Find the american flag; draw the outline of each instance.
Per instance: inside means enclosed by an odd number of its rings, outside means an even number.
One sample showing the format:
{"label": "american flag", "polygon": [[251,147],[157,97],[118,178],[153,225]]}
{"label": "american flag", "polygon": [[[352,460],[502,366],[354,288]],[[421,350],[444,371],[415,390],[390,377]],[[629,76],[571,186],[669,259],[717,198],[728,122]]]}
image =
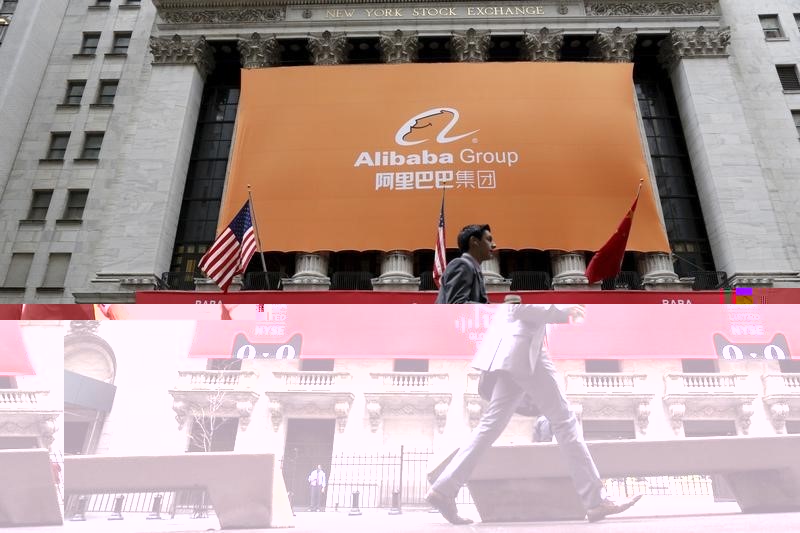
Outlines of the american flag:
{"label": "american flag", "polygon": [[446,254],[445,231],[444,206],[444,198],[443,196],[437,232],[437,237],[435,249],[433,272],[433,279],[436,286],[438,289],[440,286],[440,281],[446,267]]}
{"label": "american flag", "polygon": [[236,274],[242,273],[257,249],[249,202],[247,202],[227,227],[217,238],[198,263],[198,267],[206,273],[222,290],[226,292]]}

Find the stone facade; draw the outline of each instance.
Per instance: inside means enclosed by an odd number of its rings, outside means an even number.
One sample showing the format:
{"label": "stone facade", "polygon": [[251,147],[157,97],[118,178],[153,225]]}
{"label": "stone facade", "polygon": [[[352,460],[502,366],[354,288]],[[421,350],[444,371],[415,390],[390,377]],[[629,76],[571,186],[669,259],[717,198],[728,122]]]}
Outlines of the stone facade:
{"label": "stone facade", "polygon": [[[0,103],[13,128],[3,129],[0,159],[0,279],[5,279],[13,253],[34,254],[25,289],[0,291],[1,302],[131,301],[134,291],[156,288],[158,276],[169,268],[205,75],[212,67],[205,43],[220,40],[238,41],[247,69],[277,63],[276,39],[305,37],[315,64],[338,64],[345,60],[351,23],[358,35],[378,38],[385,62],[414,61],[419,36],[447,36],[456,61],[483,60],[493,32],[522,35],[525,54],[530,61],[557,61],[557,44],[564,33],[593,39],[591,47],[601,61],[631,61],[637,34],[663,35],[664,63],[672,79],[717,269],[726,271],[734,283],[791,287],[800,285],[800,215],[795,207],[800,200],[800,148],[791,110],[800,109],[800,94],[782,90],[774,65],[795,65],[800,49],[800,40],[791,0],[652,1],[571,0],[481,7],[449,2],[430,12],[415,11],[408,3],[294,4],[279,6],[270,1],[187,2],[142,0],[140,7],[113,0],[108,8],[96,8],[87,0],[60,0],[41,17],[42,2],[20,2],[16,21],[37,20],[26,34],[20,24],[11,27],[0,51],[0,66],[12,76],[0,82]],[[50,253],[71,254],[63,290],[40,290]],[[61,221],[68,190],[90,190],[81,223]],[[25,222],[34,189],[53,189],[50,209],[44,222]],[[64,161],[44,161],[51,132],[72,132]],[[327,270],[284,281],[286,289],[320,289],[329,283]],[[658,271],[640,271],[645,282],[678,284],[665,261],[644,261],[640,265],[656,265]],[[85,132],[105,132],[99,160],[80,158]],[[120,80],[113,107],[93,105],[101,80]],[[559,264],[554,270],[555,288],[582,285],[582,273]],[[416,287],[412,271],[376,277],[376,287]],[[63,106],[67,80],[87,80],[81,106]],[[766,40],[757,15],[778,14],[784,37]],[[109,54],[115,32],[131,32],[127,54]],[[100,32],[96,55],[79,54],[85,32]],[[177,37],[186,49],[170,57],[162,50]],[[506,286],[502,273],[497,273],[498,287]]]}

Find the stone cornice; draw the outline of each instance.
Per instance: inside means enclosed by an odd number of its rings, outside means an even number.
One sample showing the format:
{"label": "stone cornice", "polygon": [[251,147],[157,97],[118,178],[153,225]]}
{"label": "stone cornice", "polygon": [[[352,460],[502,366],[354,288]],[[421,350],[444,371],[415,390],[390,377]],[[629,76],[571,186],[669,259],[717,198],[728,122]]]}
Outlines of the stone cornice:
{"label": "stone cornice", "polygon": [[668,16],[673,15],[706,16],[718,15],[718,1],[660,0],[652,1],[644,0],[636,0],[623,2],[610,0],[585,0],[586,16]]}

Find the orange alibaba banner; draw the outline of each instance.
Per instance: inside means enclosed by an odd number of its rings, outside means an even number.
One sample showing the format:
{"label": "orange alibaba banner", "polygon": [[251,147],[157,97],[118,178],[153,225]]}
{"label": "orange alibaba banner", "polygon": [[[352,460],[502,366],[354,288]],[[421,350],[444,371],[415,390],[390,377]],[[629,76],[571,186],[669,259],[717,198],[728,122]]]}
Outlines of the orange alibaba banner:
{"label": "orange alibaba banner", "polygon": [[[635,109],[631,64],[552,63],[512,63],[321,66],[243,70],[232,162],[220,215],[219,228],[226,226],[247,198],[247,186],[251,184],[262,245],[268,251],[432,249],[442,194],[446,196],[447,242],[455,248],[458,229],[469,223],[491,223],[498,247],[512,249],[596,250],[605,243],[629,208],[640,179],[649,177]],[[670,251],[648,178],[645,182],[627,249],[641,251]]]}

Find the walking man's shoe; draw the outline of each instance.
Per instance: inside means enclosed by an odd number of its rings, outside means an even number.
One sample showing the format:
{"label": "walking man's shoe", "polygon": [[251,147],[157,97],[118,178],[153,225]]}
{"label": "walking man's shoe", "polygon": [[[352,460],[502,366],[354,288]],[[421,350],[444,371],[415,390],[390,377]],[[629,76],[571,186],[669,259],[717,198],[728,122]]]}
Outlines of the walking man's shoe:
{"label": "walking man's shoe", "polygon": [[426,496],[426,501],[436,508],[445,519],[452,524],[459,525],[465,525],[474,522],[470,519],[463,518],[458,515],[455,499],[446,497],[439,493],[431,489]]}
{"label": "walking man's shoe", "polygon": [[608,498],[604,499],[600,504],[592,508],[587,511],[587,517],[589,522],[595,522],[601,520],[607,516],[620,513],[628,509],[641,499],[642,495],[638,495],[631,499],[623,502],[615,502]]}

